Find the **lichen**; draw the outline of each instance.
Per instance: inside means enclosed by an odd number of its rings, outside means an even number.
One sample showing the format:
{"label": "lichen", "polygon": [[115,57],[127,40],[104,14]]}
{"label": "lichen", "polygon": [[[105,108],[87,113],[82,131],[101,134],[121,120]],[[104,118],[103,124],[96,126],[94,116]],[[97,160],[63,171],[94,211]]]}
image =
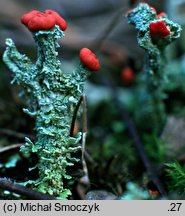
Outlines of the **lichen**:
{"label": "lichen", "polygon": [[145,111],[148,103],[150,107],[153,107],[152,112],[149,107],[149,111],[151,114],[154,121],[150,123],[153,124],[153,128],[157,128],[157,126],[164,124],[166,118],[165,114],[165,110],[163,101],[165,97],[164,88],[164,84],[167,80],[164,71],[164,64],[166,64],[165,52],[165,48],[175,40],[180,37],[181,28],[180,25],[168,19],[167,15],[164,13],[157,14],[155,9],[146,3],[140,3],[137,7],[132,10],[128,11],[127,15],[128,23],[134,25],[137,31],[137,35],[138,43],[141,48],[145,49],[146,53],[144,68],[145,76],[143,76],[143,80],[146,86],[146,92],[148,92],[151,97],[147,96],[147,101],[143,102],[145,103]]}
{"label": "lichen", "polygon": [[[167,45],[171,43],[176,39],[180,37],[181,28],[180,25],[173,22],[167,18],[167,15],[159,18],[152,8],[147,4],[139,4],[139,6],[134,9],[127,15],[128,21],[128,23],[133,24],[138,32],[138,33],[137,37],[139,46],[146,50],[147,52],[148,58],[149,58],[147,62],[148,63],[147,72],[148,72],[154,76],[160,75],[161,74],[163,69],[162,65],[163,61],[163,54],[165,49]],[[150,28],[151,23],[157,23],[161,22],[161,21],[165,23],[170,32],[170,34],[169,35],[165,37],[159,34],[155,38],[151,35]],[[164,32],[164,29],[160,29],[163,30]]]}
{"label": "lichen", "polygon": [[86,69],[81,63],[72,73],[63,73],[61,69],[61,64],[57,57],[58,55],[56,50],[59,46],[58,39],[64,37],[64,32],[56,24],[55,27],[51,29],[32,32],[33,36],[38,47],[38,57],[36,62],[34,65],[26,55],[20,53],[16,48],[12,40],[7,38],[6,43],[7,47],[2,59],[13,73],[14,77],[12,82],[22,86],[24,95],[27,100],[27,108],[24,109],[24,112],[35,118],[36,141],[34,142],[27,138],[25,139],[25,143],[21,148],[21,152],[28,156],[33,152],[37,154],[39,161],[37,165],[39,172],[39,178],[35,181],[30,181],[33,189],[64,199],[71,194],[70,190],[64,188],[63,179],[69,179],[72,177],[66,173],[66,167],[73,166],[73,163],[79,160],[70,154],[78,151],[81,147],[77,144],[81,138],[81,133],[79,133],[74,137],[70,137],[69,130],[74,110],[80,98],[84,91],[84,82],[90,73],[88,69]]}

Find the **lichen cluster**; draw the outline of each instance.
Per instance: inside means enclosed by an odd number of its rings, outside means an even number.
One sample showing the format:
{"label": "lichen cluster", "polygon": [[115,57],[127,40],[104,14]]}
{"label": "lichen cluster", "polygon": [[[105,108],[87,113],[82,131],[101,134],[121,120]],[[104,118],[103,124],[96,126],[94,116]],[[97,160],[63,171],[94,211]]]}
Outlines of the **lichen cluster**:
{"label": "lichen cluster", "polygon": [[163,101],[165,97],[164,88],[166,80],[166,76],[164,73],[164,64],[166,63],[165,52],[165,48],[176,39],[180,37],[181,26],[168,19],[167,15],[163,12],[158,15],[154,7],[149,6],[147,3],[140,3],[137,7],[132,10],[128,11],[127,15],[128,23],[134,25],[137,31],[137,37],[139,46],[146,50],[146,54],[144,68],[145,76],[142,77],[146,87],[146,91],[144,96],[143,94],[143,104],[145,104],[144,111],[146,114],[147,108],[150,113],[151,119],[151,124],[155,128],[160,125],[163,125],[165,121],[165,110]]}
{"label": "lichen cluster", "polygon": [[39,172],[39,178],[35,181],[29,181],[33,188],[41,192],[50,194],[56,197],[65,198],[71,194],[70,190],[64,188],[63,179],[69,179],[72,177],[66,173],[66,167],[71,166],[78,160],[70,155],[81,148],[77,144],[81,138],[81,133],[78,133],[76,137],[70,137],[69,132],[72,118],[74,110],[80,98],[84,91],[84,82],[90,73],[88,69],[81,64],[72,72],[63,72],[61,69],[61,64],[57,57],[58,54],[56,50],[59,46],[58,39],[64,37],[64,33],[57,24],[53,29],[32,32],[33,36],[38,47],[38,59],[34,65],[27,56],[19,52],[11,39],[7,39],[6,42],[7,47],[3,57],[4,61],[13,73],[14,77],[13,82],[23,87],[23,93],[27,100],[27,108],[23,111],[35,118],[36,141],[34,142],[27,138],[26,139],[26,143],[21,147],[21,151],[28,156],[33,152],[37,154],[39,161],[37,165]]}

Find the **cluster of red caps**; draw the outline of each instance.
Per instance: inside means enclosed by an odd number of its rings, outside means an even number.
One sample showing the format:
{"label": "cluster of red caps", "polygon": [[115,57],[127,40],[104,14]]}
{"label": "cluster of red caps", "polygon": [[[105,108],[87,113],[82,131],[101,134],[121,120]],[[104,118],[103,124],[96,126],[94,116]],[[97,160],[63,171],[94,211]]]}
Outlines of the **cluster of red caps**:
{"label": "cluster of red caps", "polygon": [[[164,21],[165,20],[158,20],[160,21],[151,22],[149,26],[151,38],[152,37],[158,36],[164,38],[169,35],[170,35],[170,29],[169,29]],[[165,16],[167,15],[163,12],[162,12],[158,14],[157,13],[156,9],[153,7],[152,7],[146,3],[144,2],[140,3],[143,4],[147,4],[151,9],[155,13],[156,13],[158,19],[160,19]]]}
{"label": "cluster of red caps", "polygon": [[[22,24],[26,25],[30,31],[48,30],[53,28],[56,25],[58,25],[62,31],[65,31],[67,27],[66,21],[56,12],[52,10],[46,10],[43,12],[41,12],[37,10],[33,10],[25,14],[21,17],[21,20]],[[84,48],[80,50],[80,59],[83,65],[88,69],[92,71],[97,71],[101,68],[100,63],[97,57],[91,50],[87,48]]]}
{"label": "cluster of red caps", "polygon": [[160,36],[160,37],[164,38],[170,35],[170,30],[167,26],[165,22],[162,19],[161,21],[151,22],[149,26],[150,32],[151,37]]}
{"label": "cluster of red caps", "polygon": [[37,11],[38,10],[33,10],[25,14],[21,17],[21,22],[28,27],[29,30],[31,31],[48,30],[52,28],[56,25],[58,25],[62,31],[65,31],[67,27],[67,24],[65,20],[56,12],[52,10],[47,10],[43,12]]}
{"label": "cluster of red caps", "polygon": [[[158,20],[160,21],[155,21],[151,22],[149,26],[150,34],[152,38],[158,36],[156,37],[160,37],[164,38],[170,35],[170,30],[166,24],[164,20]],[[152,7],[145,2],[142,2],[139,4],[148,5],[151,10],[155,13],[158,19],[160,19],[166,16],[167,15],[163,12],[162,12],[158,14],[157,13],[156,9],[153,7]],[[132,10],[129,10],[127,13],[127,14],[132,12]]]}

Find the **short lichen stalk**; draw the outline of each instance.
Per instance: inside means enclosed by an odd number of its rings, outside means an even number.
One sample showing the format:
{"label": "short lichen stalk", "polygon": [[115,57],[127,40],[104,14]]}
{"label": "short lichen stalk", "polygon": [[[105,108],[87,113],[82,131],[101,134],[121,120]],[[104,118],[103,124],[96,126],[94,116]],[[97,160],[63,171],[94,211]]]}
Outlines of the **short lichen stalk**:
{"label": "short lichen stalk", "polygon": [[140,3],[139,6],[132,10],[127,13],[128,22],[133,25],[134,25],[138,32],[138,42],[141,47],[146,50],[146,57],[144,69],[145,75],[143,80],[146,86],[146,91],[149,93],[148,102],[153,109],[152,112],[153,126],[154,130],[158,128],[164,124],[166,116],[165,115],[164,99],[165,95],[164,90],[164,84],[166,81],[166,76],[163,69],[166,62],[165,57],[165,47],[180,36],[181,27],[178,24],[174,23],[168,19],[166,14],[164,13],[157,14],[155,9],[146,3]]}
{"label": "short lichen stalk", "polygon": [[[165,59],[164,55],[163,50],[158,50],[158,51],[157,55],[156,52],[152,53],[147,53],[147,58],[144,64],[145,64],[145,76],[143,77],[143,81],[145,85],[146,89],[146,92],[148,92],[148,99],[147,97],[148,102],[152,108],[150,111],[151,112],[150,114],[152,118],[152,122],[153,132],[158,134],[160,132],[164,125],[166,120],[166,114],[165,109],[164,100],[166,97],[164,90],[164,84],[167,80],[163,70],[164,66]],[[154,65],[153,64],[154,62],[158,64]]]}
{"label": "short lichen stalk", "polygon": [[56,25],[50,29],[45,29],[34,31],[32,33],[38,48],[38,58],[35,65],[32,64],[28,57],[19,53],[11,39],[6,40],[7,48],[3,57],[4,61],[14,74],[14,82],[20,85],[24,88],[23,92],[27,99],[28,109],[23,109],[26,113],[35,118],[36,142],[34,143],[28,138],[26,138],[26,143],[21,147],[21,151],[28,156],[33,152],[37,154],[39,161],[37,165],[39,172],[39,178],[35,181],[28,181],[27,183],[31,184],[33,188],[39,191],[53,195],[57,197],[64,198],[71,194],[70,190],[64,188],[63,179],[70,179],[71,177],[66,172],[66,168],[72,165],[79,160],[70,155],[81,148],[77,144],[81,138],[81,133],[78,133],[76,137],[70,137],[69,132],[73,113],[80,98],[84,91],[84,82],[90,73],[87,67],[84,66],[83,62],[79,65],[73,73],[62,73],[60,66],[60,62],[57,58],[58,54],[56,50],[59,46],[58,39],[64,36],[64,32],[60,29],[58,25]]}

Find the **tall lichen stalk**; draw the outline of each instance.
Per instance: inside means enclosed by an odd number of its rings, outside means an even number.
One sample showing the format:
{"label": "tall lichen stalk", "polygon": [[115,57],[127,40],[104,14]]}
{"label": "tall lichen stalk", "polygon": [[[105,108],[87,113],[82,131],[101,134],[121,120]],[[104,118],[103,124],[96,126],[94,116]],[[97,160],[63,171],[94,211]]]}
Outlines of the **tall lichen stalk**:
{"label": "tall lichen stalk", "polygon": [[23,92],[27,100],[27,104],[28,108],[23,110],[35,119],[36,142],[32,142],[29,138],[26,138],[26,143],[21,147],[21,151],[28,156],[33,152],[37,154],[39,161],[37,165],[39,172],[39,178],[35,181],[29,181],[34,189],[46,193],[53,195],[57,197],[64,198],[71,194],[70,190],[64,188],[63,183],[63,179],[70,179],[71,177],[66,172],[66,166],[71,166],[78,160],[70,155],[77,151],[81,147],[76,145],[81,138],[81,134],[78,133],[77,137],[70,137],[69,132],[73,113],[77,103],[84,91],[84,82],[89,74],[90,72],[81,65],[72,73],[67,72],[63,74],[60,63],[57,56],[58,54],[56,50],[59,46],[58,39],[64,36],[63,32],[56,24],[55,27],[49,30],[43,30],[32,32],[33,36],[38,47],[38,58],[35,65],[31,61],[26,55],[19,53],[11,39],[7,39],[6,42],[7,47],[3,57],[4,61],[6,64],[14,74],[14,78],[12,82],[17,84],[23,87]]}
{"label": "tall lichen stalk", "polygon": [[147,99],[145,106],[148,104],[151,118],[151,124],[153,125],[154,131],[158,133],[159,131],[158,129],[164,124],[166,117],[164,103],[165,94],[164,89],[164,82],[166,82],[166,76],[164,72],[164,64],[166,64],[165,53],[165,48],[176,39],[180,37],[181,27],[177,24],[168,19],[166,13],[157,14],[156,10],[152,7],[145,3],[140,3],[136,8],[132,10],[127,13],[128,22],[133,25],[134,25],[138,33],[137,36],[139,46],[146,50],[146,55],[144,65],[144,69],[145,75],[143,80],[145,84],[146,88],[146,92],[149,92],[149,97],[146,97]]}

